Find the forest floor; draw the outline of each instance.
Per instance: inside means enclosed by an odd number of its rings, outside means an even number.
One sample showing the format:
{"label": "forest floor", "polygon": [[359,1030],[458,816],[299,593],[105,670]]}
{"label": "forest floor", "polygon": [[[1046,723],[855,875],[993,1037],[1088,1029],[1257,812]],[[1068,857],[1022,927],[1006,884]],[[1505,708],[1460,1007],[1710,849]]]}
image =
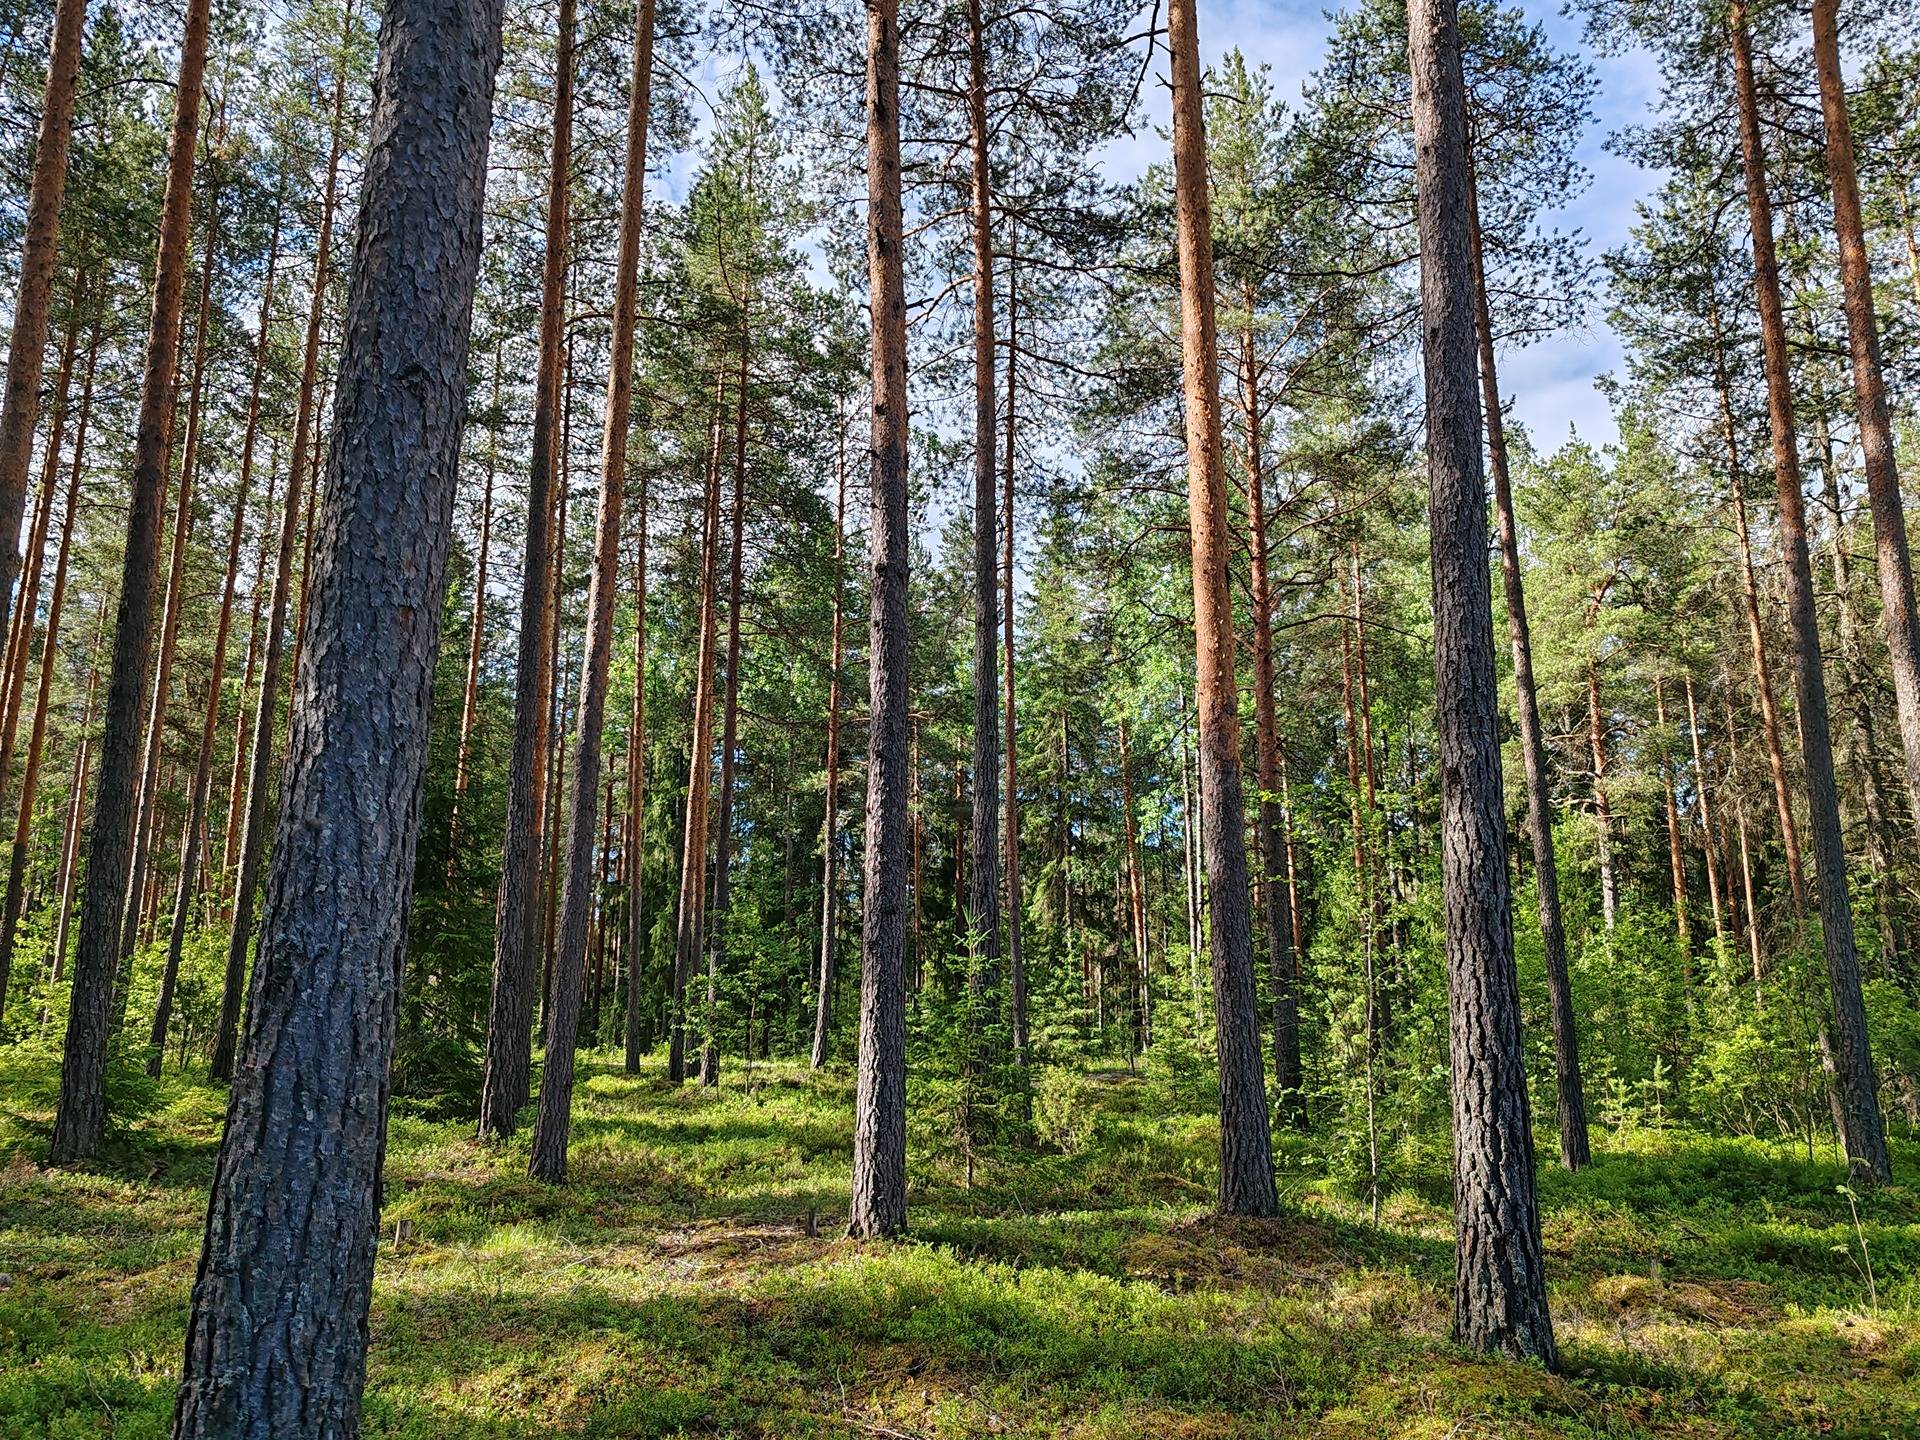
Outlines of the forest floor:
{"label": "forest floor", "polygon": [[[1857,1231],[1835,1166],[1782,1146],[1647,1132],[1596,1138],[1597,1163],[1578,1177],[1543,1169],[1543,1218],[1564,1374],[1469,1355],[1448,1344],[1451,1255],[1443,1153],[1384,1200],[1379,1222],[1293,1138],[1281,1142],[1284,1217],[1262,1223],[1211,1220],[1212,1125],[1147,1081],[1111,1076],[1092,1086],[1076,1152],[980,1156],[971,1187],[953,1147],[918,1121],[909,1241],[861,1246],[842,1240],[850,1147],[850,1077],[764,1063],[711,1091],[666,1086],[656,1061],[631,1080],[594,1055],[578,1090],[571,1185],[552,1190],[525,1179],[525,1142],[494,1150],[472,1142],[466,1123],[395,1111],[375,1290],[366,1434],[413,1437],[930,1437],[1501,1436],[1920,1436],[1920,1148],[1900,1147],[1897,1186],[1863,1198]],[[143,1116],[117,1134],[109,1161],[86,1172],[41,1169],[54,1089],[50,1057],[0,1054],[0,1436],[165,1436],[223,1102],[215,1087],[176,1079],[144,1093]],[[1878,1301],[1861,1273],[1863,1234]]]}

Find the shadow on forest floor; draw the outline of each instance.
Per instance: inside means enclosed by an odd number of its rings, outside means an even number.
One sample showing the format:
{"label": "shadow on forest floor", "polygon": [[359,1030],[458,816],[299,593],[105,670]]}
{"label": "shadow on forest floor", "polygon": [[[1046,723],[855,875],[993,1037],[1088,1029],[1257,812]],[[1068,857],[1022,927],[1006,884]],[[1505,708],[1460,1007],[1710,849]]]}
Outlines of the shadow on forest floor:
{"label": "shadow on forest floor", "polygon": [[[974,1155],[973,1177],[928,1120],[913,1135],[912,1237],[868,1247],[840,1239],[851,1150],[847,1077],[765,1065],[710,1090],[665,1086],[654,1063],[642,1079],[583,1068],[570,1185],[554,1190],[525,1178],[525,1141],[482,1147],[461,1122],[394,1116],[365,1427],[370,1436],[1074,1436],[1759,1436],[1920,1434],[1920,1206],[1911,1187],[1917,1152],[1899,1147],[1900,1184],[1865,1199],[1860,1233],[1835,1188],[1840,1170],[1768,1145],[1667,1133],[1611,1136],[1581,1176],[1543,1170],[1543,1215],[1564,1375],[1467,1354],[1448,1343],[1451,1264],[1442,1167],[1383,1195],[1380,1220],[1283,1139],[1284,1215],[1269,1222],[1210,1217],[1210,1122],[1148,1097],[1149,1081],[1115,1075],[1088,1089],[1096,1113],[1074,1154],[999,1148]],[[190,1079],[164,1081],[95,1170],[40,1169],[51,1099],[46,1073],[0,1056],[0,1435],[164,1436],[224,1095]],[[1868,1303],[1860,1239],[1873,1263],[1879,1304]]]}

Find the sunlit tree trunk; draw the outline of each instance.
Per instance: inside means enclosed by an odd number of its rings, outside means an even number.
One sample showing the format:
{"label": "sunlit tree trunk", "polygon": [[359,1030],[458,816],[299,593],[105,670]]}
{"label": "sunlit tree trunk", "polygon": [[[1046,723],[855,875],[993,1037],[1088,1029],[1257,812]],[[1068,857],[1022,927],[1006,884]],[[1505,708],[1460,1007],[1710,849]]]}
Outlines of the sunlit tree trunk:
{"label": "sunlit tree trunk", "polygon": [[50,316],[50,307],[70,149],[72,116],[83,49],[86,0],[59,0],[54,12],[50,56],[26,206],[18,290],[12,310],[4,395],[0,397],[0,634],[14,608],[13,595],[18,559],[15,547],[23,516]]}
{"label": "sunlit tree trunk", "polygon": [[[1890,1177],[1890,1163],[1878,1105],[1855,945],[1809,554],[1806,538],[1792,386],[1779,281],[1745,0],[1734,0],[1727,15],[1733,53],[1742,161],[1748,209],[1779,506],[1778,527],[1786,577],[1797,705],[1819,896],[1821,933],[1831,991],[1831,1029],[1827,1046],[1837,1115],[1850,1166],[1860,1177],[1882,1182]],[[1920,743],[1920,714],[1916,714],[1915,740]]]}
{"label": "sunlit tree trunk", "polygon": [[[483,475],[482,511],[469,616],[469,634],[455,770],[454,793],[448,828],[448,874],[450,882],[456,875],[459,840],[460,807],[471,783],[473,741],[478,718],[479,672],[483,656],[498,449],[498,430],[491,427]],[[496,340],[489,412],[492,425],[497,425],[500,399],[501,346]]]}
{"label": "sunlit tree trunk", "polygon": [[1204,810],[1203,847],[1212,906],[1211,944],[1220,1116],[1219,1210],[1228,1215],[1270,1215],[1277,1204],[1253,975],[1235,665],[1235,631],[1227,574],[1227,517],[1219,407],[1214,264],[1195,0],[1171,0],[1168,31],[1186,429],[1200,774]]}
{"label": "sunlit tree trunk", "polygon": [[1709,781],[1703,757],[1693,680],[1688,674],[1684,679],[1690,745],[1694,772],[1694,784],[1702,834],[1702,846],[1707,872],[1710,904],[1716,945],[1723,944],[1727,936],[1721,900],[1720,858],[1713,817]]}
{"label": "sunlit tree trunk", "polygon": [[1916,620],[1911,557],[1880,355],[1878,327],[1844,80],[1839,53],[1837,0],[1814,0],[1811,7],[1813,50],[1826,137],[1825,154],[1830,184],[1862,453],[1876,545],[1876,565],[1912,819],[1920,832],[1920,624]]}

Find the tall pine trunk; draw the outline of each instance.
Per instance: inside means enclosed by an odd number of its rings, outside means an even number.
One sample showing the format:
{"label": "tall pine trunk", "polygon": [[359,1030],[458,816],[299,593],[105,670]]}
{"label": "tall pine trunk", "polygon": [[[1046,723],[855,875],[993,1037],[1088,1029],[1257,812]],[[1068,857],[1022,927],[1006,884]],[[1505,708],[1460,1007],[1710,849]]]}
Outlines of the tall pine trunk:
{"label": "tall pine trunk", "polygon": [[205,843],[204,834],[234,598],[261,411],[261,390],[266,371],[281,222],[281,207],[277,200],[260,306],[246,420],[228,538],[221,603],[215,629],[207,701],[191,789],[161,991],[150,1035],[148,1073],[158,1076],[169,1019],[173,987],[182,960],[185,934],[198,882]]}
{"label": "tall pine trunk", "polygon": [[1511,918],[1483,478],[1464,81],[1454,0],[1411,0],[1408,14],[1420,241],[1436,683],[1435,714],[1440,767],[1443,892],[1450,1018],[1456,1243],[1454,1338],[1468,1347],[1558,1363],[1547,1305]]}
{"label": "tall pine trunk", "polygon": [[533,1020],[543,928],[541,872],[544,864],[547,751],[556,650],[552,627],[554,554],[552,515],[560,449],[561,374],[565,326],[569,187],[572,135],[574,30],[572,0],[562,0],[555,78],[537,364],[517,659],[514,733],[510,756],[501,875],[495,910],[495,942],[478,1134],[484,1139],[510,1136],[529,1093]]}
{"label": "tall pine trunk", "polygon": [[862,887],[862,960],[859,1041],[849,1233],[857,1238],[880,1238],[904,1231],[907,1217],[905,1001],[910,734],[909,651],[908,408],[899,95],[900,70],[898,0],[871,0],[867,10],[866,120],[872,389],[869,676],[870,735]]}
{"label": "tall pine trunk", "polygon": [[[191,203],[209,24],[209,0],[188,0],[166,184],[162,207],[155,285],[137,421],[129,516],[99,765],[99,792],[88,850],[87,882],[76,948],[59,1098],[50,1152],[54,1164],[90,1159],[100,1147],[105,1123],[105,1078],[120,927],[126,899],[139,760],[141,705],[146,689],[159,532],[162,518],[190,227]],[[0,550],[11,556],[10,539]]]}
{"label": "tall pine trunk", "polygon": [[1261,868],[1261,898],[1273,1012],[1273,1063],[1282,1119],[1292,1128],[1303,1131],[1309,1124],[1300,1047],[1291,890],[1285,882],[1287,865],[1281,810],[1281,765],[1273,637],[1273,599],[1270,579],[1265,490],[1264,406],[1259,386],[1260,372],[1251,317],[1241,338],[1241,399],[1245,418],[1251,625],[1259,794],[1257,798],[1257,837]]}
{"label": "tall pine trunk", "polygon": [[1489,462],[1515,684],[1515,714],[1527,793],[1528,828],[1551,1009],[1555,1056],[1557,1118],[1562,1164],[1575,1171],[1590,1163],[1590,1147],[1563,919],[1560,905],[1546,749],[1533,669],[1531,635],[1524,590],[1485,271],[1484,247],[1479,224],[1477,188],[1470,155],[1467,183],[1475,304],[1475,333]]}
{"label": "tall pine trunk", "polygon": [[967,0],[968,85],[967,106],[971,181],[968,212],[972,246],[973,416],[974,602],[972,775],[972,877],[967,902],[967,940],[970,958],[969,1060],[982,1059],[981,1028],[986,1024],[1001,962],[999,825],[1000,779],[998,534],[996,444],[996,334],[994,308],[992,190],[986,98],[987,84],[983,0]]}
{"label": "tall pine trunk", "polygon": [[840,753],[841,678],[844,640],[844,567],[846,487],[846,439],[844,422],[840,432],[836,471],[835,537],[832,574],[833,592],[826,751],[824,812],[822,827],[822,902],[814,1029],[810,1058],[810,1068],[820,1069],[828,1059],[837,938],[838,902],[838,818]]}
{"label": "tall pine trunk", "polygon": [[1876,564],[1905,769],[1910,812],[1920,832],[1920,623],[1916,622],[1912,565],[1881,362],[1879,335],[1846,94],[1839,53],[1837,0],[1812,0],[1813,50],[1826,138],[1825,152],[1830,183],[1862,453],[1876,545]]}
{"label": "tall pine trunk", "polygon": [[49,324],[52,289],[70,148],[72,116],[83,49],[86,0],[58,0],[53,19],[51,51],[28,194],[20,268],[20,286],[13,306],[4,394],[0,399],[0,634],[5,632],[7,618],[16,608],[13,596],[18,560],[15,547],[23,516]]}
{"label": "tall pine trunk", "polygon": [[260,864],[264,852],[268,793],[274,779],[273,740],[279,700],[281,667],[292,584],[292,558],[301,523],[303,488],[317,410],[315,395],[331,261],[332,231],[342,148],[347,56],[344,43],[336,70],[329,143],[305,333],[302,370],[279,534],[274,584],[266,622],[259,689],[251,732],[246,791],[222,995],[209,1068],[214,1079],[232,1079]]}
{"label": "tall pine trunk", "polygon": [[75,436],[43,642],[33,719],[21,780],[16,822],[9,853],[8,876],[4,907],[0,912],[0,1012],[4,1011],[17,928],[23,906],[32,822],[47,725],[53,677],[60,654],[58,643],[65,601],[73,535],[78,511],[98,358],[102,336],[97,318],[93,325],[82,384]]}
{"label": "tall pine trunk", "polygon": [[[531,1170],[535,1178],[557,1183],[565,1180],[582,978],[594,878],[593,833],[602,759],[602,740],[620,576],[620,543],[631,407],[637,276],[643,213],[653,11],[652,0],[642,0],[637,9],[630,88],[609,377],[605,411],[585,651],[574,741],[573,790],[567,820],[555,981],[539,1107],[532,1143]],[[571,63],[574,0],[561,0],[560,18],[567,65]]]}
{"label": "tall pine trunk", "polygon": [[1779,510],[1778,527],[1786,577],[1795,684],[1823,941],[1831,990],[1832,1017],[1827,1046],[1836,1113],[1851,1168],[1862,1178],[1885,1182],[1890,1176],[1890,1163],[1877,1099],[1855,943],[1805,521],[1789,360],[1745,0],[1735,0],[1727,13],[1734,61],[1742,165],[1748,206]]}
{"label": "tall pine trunk", "polygon": [[493,77],[499,60],[501,7],[492,0],[452,7],[391,0],[385,10],[312,596],[311,636],[290,722],[287,771],[241,1057],[230,1096],[192,1304],[173,1430],[176,1440],[270,1434],[283,1440],[356,1435],[359,1429],[393,1046],[425,769],[428,714],[444,604],[472,301],[479,260]]}
{"label": "tall pine trunk", "polygon": [[1271,1215],[1277,1204],[1253,971],[1232,605],[1228,582],[1227,509],[1219,407],[1214,264],[1195,0],[1171,0],[1168,27],[1188,480],[1203,848],[1212,908],[1210,953],[1215,1009],[1220,1125],[1219,1210],[1228,1215]]}

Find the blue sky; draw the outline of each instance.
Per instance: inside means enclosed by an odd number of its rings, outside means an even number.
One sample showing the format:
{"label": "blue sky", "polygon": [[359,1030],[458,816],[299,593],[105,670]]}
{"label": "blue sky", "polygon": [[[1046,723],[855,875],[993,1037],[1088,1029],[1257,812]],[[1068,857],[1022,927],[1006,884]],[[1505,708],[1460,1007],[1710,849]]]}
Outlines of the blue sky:
{"label": "blue sky", "polygon": [[[1573,205],[1550,220],[1556,228],[1583,232],[1596,266],[1602,252],[1623,242],[1634,219],[1634,202],[1651,191],[1656,178],[1603,148],[1609,132],[1645,120],[1658,96],[1658,74],[1650,57],[1642,53],[1607,58],[1586,52],[1578,20],[1563,17],[1558,1],[1518,0],[1519,8],[1544,25],[1557,48],[1586,55],[1598,78],[1594,127],[1581,147],[1580,158],[1594,179]],[[1593,382],[1620,361],[1620,343],[1596,312],[1585,329],[1531,345],[1521,355],[1503,357],[1502,385],[1515,414],[1543,448],[1555,448],[1572,428],[1596,443],[1617,437],[1608,404]],[[1330,27],[1323,0],[1199,0],[1200,44],[1208,62],[1237,45],[1252,63],[1268,65],[1278,94],[1293,101],[1322,54]],[[1152,89],[1145,99],[1150,124],[1111,149],[1112,174],[1129,179],[1163,156],[1168,109],[1163,66],[1157,61]]]}

